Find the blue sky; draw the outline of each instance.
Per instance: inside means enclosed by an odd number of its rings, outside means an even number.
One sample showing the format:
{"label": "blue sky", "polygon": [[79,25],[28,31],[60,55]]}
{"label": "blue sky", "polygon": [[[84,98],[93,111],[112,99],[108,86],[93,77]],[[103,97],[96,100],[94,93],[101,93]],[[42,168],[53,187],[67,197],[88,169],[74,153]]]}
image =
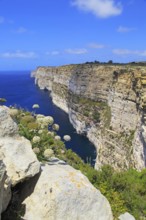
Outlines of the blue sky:
{"label": "blue sky", "polygon": [[33,69],[41,65],[61,65],[73,63],[78,63],[97,60],[100,61],[105,61],[112,60],[116,62],[145,61],[146,59],[146,0],[20,0],[0,0],[0,70],[10,70]]}

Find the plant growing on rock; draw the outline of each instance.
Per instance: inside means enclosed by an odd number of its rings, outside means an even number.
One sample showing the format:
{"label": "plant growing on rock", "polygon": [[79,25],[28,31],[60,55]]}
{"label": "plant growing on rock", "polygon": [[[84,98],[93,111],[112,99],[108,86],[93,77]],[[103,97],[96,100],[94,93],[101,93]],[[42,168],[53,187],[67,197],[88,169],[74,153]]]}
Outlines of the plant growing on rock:
{"label": "plant growing on rock", "polygon": [[37,104],[35,104],[31,107],[34,109],[38,109],[39,107],[39,105]]}
{"label": "plant growing on rock", "polygon": [[52,128],[54,131],[58,131],[59,129],[59,125],[58,124],[54,124],[53,123]]}
{"label": "plant growing on rock", "polygon": [[46,149],[43,154],[46,159],[47,159],[51,158],[54,154],[54,151],[51,149]]}
{"label": "plant growing on rock", "polygon": [[34,136],[32,140],[32,141],[34,144],[39,143],[41,139],[40,138],[39,136]]}
{"label": "plant growing on rock", "polygon": [[22,109],[20,109],[19,111],[18,109],[18,114],[13,116],[13,117],[18,124],[19,128],[19,134],[23,136],[30,140],[32,144],[32,147],[39,160],[43,162],[44,160],[45,162],[46,158],[44,155],[44,152],[49,149],[50,151],[54,151],[55,156],[58,157],[62,154],[61,151],[65,151],[65,146],[63,142],[62,140],[61,142],[61,137],[57,135],[56,130],[60,129],[58,124],[53,124],[54,120],[53,117],[49,116],[45,116],[40,114],[36,115],[27,112]]}
{"label": "plant growing on rock", "polygon": [[4,98],[0,98],[0,105],[3,105],[7,100]]}
{"label": "plant growing on rock", "polygon": [[68,135],[64,135],[63,138],[65,141],[70,141],[71,139],[72,138]]}
{"label": "plant growing on rock", "polygon": [[61,140],[61,137],[57,135],[53,138],[56,140]]}
{"label": "plant growing on rock", "polygon": [[34,147],[36,148],[33,148],[33,151],[35,154],[39,154],[40,153],[40,149],[38,147]]}
{"label": "plant growing on rock", "polygon": [[12,108],[10,108],[9,111],[10,116],[13,117],[17,116],[19,113],[18,109]]}

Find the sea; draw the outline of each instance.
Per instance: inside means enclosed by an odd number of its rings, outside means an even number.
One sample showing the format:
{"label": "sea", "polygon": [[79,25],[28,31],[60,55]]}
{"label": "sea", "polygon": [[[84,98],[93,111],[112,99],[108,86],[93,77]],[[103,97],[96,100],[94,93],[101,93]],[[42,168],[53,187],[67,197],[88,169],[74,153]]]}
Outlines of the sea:
{"label": "sea", "polygon": [[5,104],[6,106],[15,105],[23,108],[30,111],[34,111],[32,108],[33,104],[39,104],[40,108],[36,109],[36,113],[41,114],[52,116],[57,124],[59,124],[60,128],[57,134],[62,137],[65,135],[71,135],[71,141],[66,143],[67,149],[72,149],[76,153],[87,163],[90,163],[94,167],[96,156],[96,151],[94,145],[83,135],[77,134],[75,130],[69,120],[68,115],[64,111],[57,107],[53,104],[49,93],[48,91],[40,90],[34,82],[34,78],[30,78],[31,71],[0,71],[0,98],[4,98],[8,101]]}

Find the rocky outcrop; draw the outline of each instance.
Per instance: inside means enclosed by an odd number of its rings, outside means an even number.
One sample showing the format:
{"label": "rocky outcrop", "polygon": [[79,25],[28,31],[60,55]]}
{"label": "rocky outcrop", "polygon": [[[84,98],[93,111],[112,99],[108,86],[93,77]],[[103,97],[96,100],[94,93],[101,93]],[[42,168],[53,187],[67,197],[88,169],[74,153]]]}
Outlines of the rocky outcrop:
{"label": "rocky outcrop", "polygon": [[[55,159],[47,165],[42,166],[41,174],[33,190],[32,194],[23,201],[23,203],[25,206],[25,212],[24,219],[31,220],[49,220],[47,219],[54,220],[89,220],[89,219],[96,220],[109,220],[113,219],[110,207],[108,202],[106,199],[98,190],[94,188],[88,180],[81,172],[76,170],[64,162],[57,159]],[[31,189],[32,183],[31,181],[25,190],[25,187],[22,192],[24,196],[24,193],[28,194],[28,190]]]}
{"label": "rocky outcrop", "polygon": [[0,106],[0,138],[3,137],[9,137],[7,136],[11,137],[11,136],[13,137],[18,135],[18,129],[17,124],[13,121],[8,112],[9,112],[9,109],[5,106]]}
{"label": "rocky outcrop", "polygon": [[4,211],[5,211],[10,201],[11,197],[11,187],[15,186],[18,183],[36,175],[40,170],[40,164],[32,150],[32,148],[30,142],[23,137],[20,137],[18,133],[18,129],[17,125],[10,116],[9,112],[9,108],[8,108],[4,106],[0,106],[0,214]]}
{"label": "rocky outcrop", "polygon": [[6,210],[7,207],[10,201],[11,197],[11,184],[10,180],[7,175],[6,172],[5,166],[4,165],[2,161],[0,161],[0,220],[1,218],[1,213]]}
{"label": "rocky outcrop", "polygon": [[124,170],[132,167],[140,170],[144,168],[146,164],[146,69],[145,67],[125,65],[104,65],[83,64],[79,65],[71,65],[59,67],[40,67],[31,74],[35,77],[35,83],[42,89],[48,89],[51,93],[52,99],[54,103],[69,114],[69,119],[78,132],[86,135],[92,143],[93,142],[97,150],[96,169],[98,169],[104,164],[110,164],[115,168]]}
{"label": "rocky outcrop", "polygon": [[118,219],[121,220],[135,220],[135,219],[132,215],[127,212],[125,213],[121,215],[120,215]]}
{"label": "rocky outcrop", "polygon": [[0,159],[2,160],[6,167],[7,173],[11,180],[11,182],[13,186],[27,178],[29,178],[33,176],[38,173],[40,169],[40,165],[34,153],[33,153],[31,145],[29,141],[22,137],[18,137],[16,138],[1,138],[0,141]]}
{"label": "rocky outcrop", "polygon": [[0,160],[2,160],[6,167],[7,174],[11,180],[11,182],[13,186],[25,179],[33,176],[39,172],[40,168],[40,164],[37,159],[35,154],[33,153],[31,145],[29,141],[23,137],[18,136],[18,129],[16,124],[12,119],[9,114],[9,109],[6,107],[0,107]]}

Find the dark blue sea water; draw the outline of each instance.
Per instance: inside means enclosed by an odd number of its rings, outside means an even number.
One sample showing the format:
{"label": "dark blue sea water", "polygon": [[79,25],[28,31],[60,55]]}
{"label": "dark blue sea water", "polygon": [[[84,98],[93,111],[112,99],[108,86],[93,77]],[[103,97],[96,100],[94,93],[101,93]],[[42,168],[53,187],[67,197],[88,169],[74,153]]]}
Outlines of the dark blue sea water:
{"label": "dark blue sea water", "polygon": [[36,113],[53,116],[55,122],[59,124],[60,125],[60,129],[58,133],[61,136],[67,134],[71,136],[71,141],[67,143],[67,148],[69,149],[70,148],[80,156],[85,162],[90,161],[92,165],[94,165],[96,156],[96,152],[94,146],[90,143],[86,137],[78,134],[76,132],[72,125],[70,124],[68,116],[65,112],[60,109],[53,104],[48,92],[40,90],[34,83],[34,78],[30,78],[30,72],[28,71],[21,71],[17,72],[17,71],[9,72],[0,72],[0,98],[4,98],[7,100],[6,104],[7,106],[11,105],[15,105],[20,106],[30,111],[32,111],[32,105],[37,103],[40,107],[37,111]]}

